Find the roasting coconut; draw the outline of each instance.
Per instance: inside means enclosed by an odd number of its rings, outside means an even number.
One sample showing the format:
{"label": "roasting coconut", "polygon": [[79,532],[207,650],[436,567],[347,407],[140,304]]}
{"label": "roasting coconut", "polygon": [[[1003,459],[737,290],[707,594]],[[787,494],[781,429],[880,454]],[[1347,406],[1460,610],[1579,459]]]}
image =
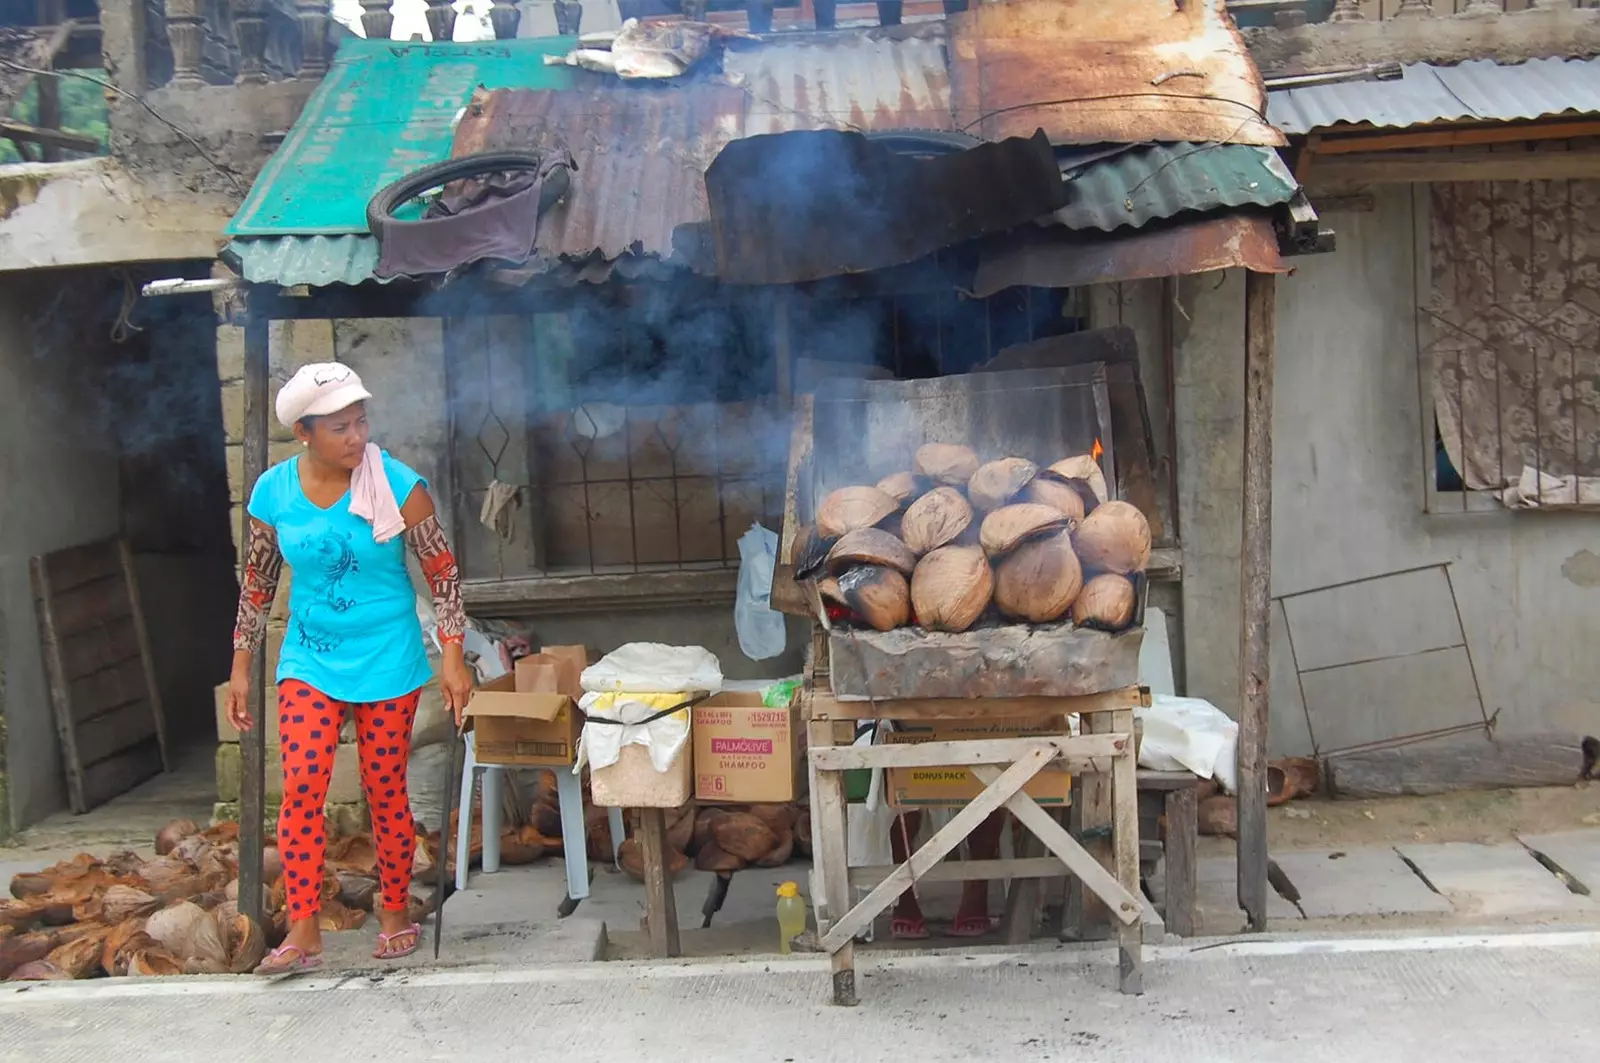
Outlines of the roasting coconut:
{"label": "roasting coconut", "polygon": [[961,632],[972,626],[987,606],[993,589],[993,575],[983,551],[975,546],[944,546],[932,551],[919,561],[911,582],[911,598],[914,611],[920,625],[929,630]]}
{"label": "roasting coconut", "polygon": [[897,472],[885,477],[877,484],[877,488],[895,499],[902,509],[926,492],[930,485],[926,479],[912,472]]}
{"label": "roasting coconut", "polygon": [[973,508],[959,491],[952,487],[938,487],[922,496],[908,508],[901,520],[902,537],[907,547],[919,556],[952,542],[970,526],[974,518]]}
{"label": "roasting coconut", "polygon": [[816,533],[820,538],[833,539],[853,530],[874,526],[899,509],[899,505],[893,497],[875,487],[865,486],[852,486],[838,489],[824,499],[817,512]]}
{"label": "roasting coconut", "polygon": [[1062,479],[1085,481],[1092,490],[1096,501],[1102,503],[1108,500],[1109,493],[1104,475],[1097,460],[1091,454],[1082,454],[1059,461],[1050,466],[1047,471]]}
{"label": "roasting coconut", "polygon": [[1053,477],[1040,475],[1035,477],[1022,492],[1020,500],[1050,506],[1063,514],[1074,526],[1084,518],[1087,511],[1083,497],[1073,484]]}
{"label": "roasting coconut", "polygon": [[1069,531],[1064,528],[1054,533],[1024,542],[997,564],[995,571],[994,601],[1000,612],[1011,619],[1033,623],[1047,623],[1061,618],[1073,604],[1083,584],[1081,567],[1073,551]]}
{"label": "roasting coconut", "polygon": [[881,529],[865,528],[850,532],[841,537],[828,554],[827,562],[832,571],[838,572],[858,564],[885,566],[897,570],[904,575],[909,575],[915,567],[916,557],[901,540]]}
{"label": "roasting coconut", "polygon": [[1111,631],[1120,631],[1132,621],[1136,606],[1136,594],[1132,583],[1124,576],[1105,572],[1089,580],[1083,587],[1072,607],[1072,617],[1075,624]]}
{"label": "roasting coconut", "polygon": [[860,565],[843,572],[836,580],[838,591],[848,608],[876,630],[887,631],[906,624],[910,615],[910,593],[905,577],[893,568],[876,565]]}
{"label": "roasting coconut", "polygon": [[1109,572],[1124,575],[1143,570],[1148,564],[1151,547],[1151,534],[1148,522],[1142,513],[1130,503],[1114,500],[1099,506],[1082,521],[1074,534],[1074,546],[1084,567],[1095,572]]}
{"label": "roasting coconut", "polygon": [[1018,457],[1007,457],[983,465],[974,473],[967,486],[968,499],[978,511],[991,511],[1009,503],[1034,479],[1039,470],[1033,462]]}
{"label": "roasting coconut", "polygon": [[1003,557],[1028,539],[1064,527],[1068,521],[1061,512],[1051,507],[1035,503],[1019,503],[997,509],[984,518],[979,535],[982,548],[990,558]]}
{"label": "roasting coconut", "polygon": [[916,453],[914,464],[917,473],[935,482],[949,486],[965,486],[980,467],[980,462],[976,454],[970,447],[956,444],[930,443],[919,448]]}

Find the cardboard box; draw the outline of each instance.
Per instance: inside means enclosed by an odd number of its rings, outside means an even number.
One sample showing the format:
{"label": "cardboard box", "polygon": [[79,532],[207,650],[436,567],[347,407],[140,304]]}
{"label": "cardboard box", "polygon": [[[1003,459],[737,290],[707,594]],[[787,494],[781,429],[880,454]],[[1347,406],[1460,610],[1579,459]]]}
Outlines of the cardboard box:
{"label": "cardboard box", "polygon": [[[522,658],[513,675],[504,676],[480,687],[468,705],[467,715],[475,734],[477,761],[482,764],[540,767],[566,767],[574,762],[583,719],[570,695],[555,690],[557,669],[548,663]],[[543,686],[544,690],[519,690],[524,685]]]}
{"label": "cardboard box", "polygon": [[[899,808],[962,806],[976,798],[985,785],[965,767],[889,768],[886,781],[890,805]],[[1049,722],[996,719],[976,719],[922,724],[900,724],[899,729],[886,736],[888,742],[898,744],[983,739],[995,739],[1064,734],[1069,732],[1065,720]],[[1045,767],[1024,786],[1023,791],[1044,807],[1069,805],[1071,777],[1061,762],[1057,761]]]}
{"label": "cardboard box", "polygon": [[695,780],[694,795],[698,801],[737,803],[787,803],[798,797],[803,746],[799,739],[798,707],[767,708],[758,693],[728,692],[710,698],[694,707],[692,729]]}

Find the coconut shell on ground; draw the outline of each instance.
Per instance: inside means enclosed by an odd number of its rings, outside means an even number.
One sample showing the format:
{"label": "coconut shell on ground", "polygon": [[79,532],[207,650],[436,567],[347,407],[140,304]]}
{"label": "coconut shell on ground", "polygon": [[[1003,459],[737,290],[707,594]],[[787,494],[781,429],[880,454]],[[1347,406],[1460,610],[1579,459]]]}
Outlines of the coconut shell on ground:
{"label": "coconut shell on ground", "polygon": [[1018,503],[996,509],[985,517],[980,527],[979,537],[983,552],[992,559],[1003,557],[1029,539],[1065,527],[1067,520],[1061,512],[1049,506],[1033,503]]}
{"label": "coconut shell on ground", "polygon": [[1136,591],[1131,581],[1125,577],[1114,573],[1103,573],[1092,578],[1084,585],[1072,607],[1072,619],[1076,625],[1114,632],[1121,631],[1132,622],[1136,609]]}
{"label": "coconut shell on ground", "polygon": [[1074,534],[1074,545],[1080,560],[1087,569],[1098,572],[1108,572],[1125,575],[1141,571],[1148,565],[1151,549],[1151,533],[1147,518],[1134,506],[1118,499],[1101,504],[1080,523]]}
{"label": "coconut shell on ground", "polygon": [[900,509],[899,503],[888,494],[873,486],[851,486],[838,489],[829,494],[817,509],[816,534],[822,538],[837,538],[850,531],[874,526]]}
{"label": "coconut shell on ground", "polygon": [[931,443],[921,446],[916,453],[914,463],[916,473],[937,483],[952,486],[965,486],[978,470],[981,464],[975,452],[968,446],[956,444]]}
{"label": "coconut shell on ground", "polygon": [[980,617],[990,601],[993,588],[993,575],[982,549],[970,546],[944,546],[923,557],[913,575],[911,586],[912,607],[919,623],[924,629],[952,632],[966,631]]}
{"label": "coconut shell on ground", "polygon": [[841,574],[835,582],[840,596],[849,609],[877,631],[887,631],[906,624],[910,618],[910,592],[905,576],[895,569],[876,565],[860,565]]}
{"label": "coconut shell on ground", "polygon": [[1059,619],[1071,608],[1083,585],[1082,569],[1072,549],[1070,532],[1063,528],[1055,533],[1024,542],[995,566],[994,601],[1000,612],[1009,618],[1032,623],[1047,623]]}
{"label": "coconut shell on ground", "polygon": [[938,487],[922,496],[907,509],[901,520],[901,537],[908,548],[919,556],[952,542],[970,526],[974,519],[974,511],[965,497],[955,487]]}
{"label": "coconut shell on ground", "polygon": [[1032,462],[1022,458],[1008,457],[982,465],[973,475],[967,486],[967,495],[972,505],[979,511],[990,511],[1010,503],[1038,474],[1038,466]]}
{"label": "coconut shell on ground", "polygon": [[859,564],[886,566],[908,576],[915,568],[916,557],[903,541],[878,528],[862,528],[847,533],[836,542],[827,557],[828,565],[836,573],[847,567]]}

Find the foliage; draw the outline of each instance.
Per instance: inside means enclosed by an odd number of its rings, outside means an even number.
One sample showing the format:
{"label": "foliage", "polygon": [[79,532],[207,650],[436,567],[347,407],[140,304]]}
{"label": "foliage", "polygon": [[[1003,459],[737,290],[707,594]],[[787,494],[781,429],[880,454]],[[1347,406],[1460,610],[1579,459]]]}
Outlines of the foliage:
{"label": "foliage", "polygon": [[[104,73],[97,71],[84,71],[85,77],[66,75],[60,77],[61,130],[94,137],[100,144],[100,154],[106,153],[109,135],[109,113],[104,89],[88,78],[102,78]],[[30,125],[38,125],[38,87],[36,82],[28,86],[8,117]],[[24,161],[11,141],[0,138],[0,165]]]}

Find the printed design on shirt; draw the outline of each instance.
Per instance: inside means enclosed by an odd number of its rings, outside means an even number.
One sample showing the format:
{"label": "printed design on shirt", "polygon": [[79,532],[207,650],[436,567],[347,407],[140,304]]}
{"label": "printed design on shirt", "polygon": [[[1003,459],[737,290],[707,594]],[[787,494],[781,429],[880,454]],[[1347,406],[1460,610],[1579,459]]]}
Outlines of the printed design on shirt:
{"label": "printed design on shirt", "polygon": [[307,605],[296,626],[299,642],[304,647],[320,653],[334,652],[344,642],[344,638],[316,620],[325,613],[340,614],[350,611],[358,602],[341,593],[347,577],[359,571],[359,564],[352,547],[353,538],[350,533],[332,530],[316,535],[309,535],[301,539],[301,551],[316,558],[320,567]]}

